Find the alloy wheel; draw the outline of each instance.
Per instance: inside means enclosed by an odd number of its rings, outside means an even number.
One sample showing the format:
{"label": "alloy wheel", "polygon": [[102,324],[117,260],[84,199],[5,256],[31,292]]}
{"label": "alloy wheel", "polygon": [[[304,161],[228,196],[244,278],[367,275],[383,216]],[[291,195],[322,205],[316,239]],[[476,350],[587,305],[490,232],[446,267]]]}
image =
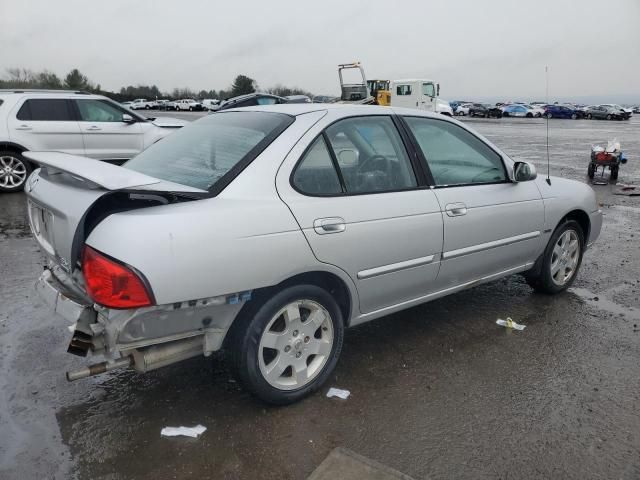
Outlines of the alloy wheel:
{"label": "alloy wheel", "polygon": [[554,247],[552,254],[550,267],[551,273],[551,277],[554,283],[559,286],[563,286],[572,279],[575,274],[580,258],[580,241],[576,232],[572,229],[568,229],[559,237]]}
{"label": "alloy wheel", "polygon": [[265,328],[261,337],[258,352],[259,368],[264,379],[273,387],[280,390],[294,390],[303,387],[311,382],[320,374],[330,357],[334,342],[334,331],[330,313],[320,304],[311,300],[299,300],[288,304],[275,314]]}
{"label": "alloy wheel", "polygon": [[0,187],[9,188],[13,189],[19,187],[26,181],[27,175],[27,169],[24,163],[16,157],[4,155],[0,157]]}

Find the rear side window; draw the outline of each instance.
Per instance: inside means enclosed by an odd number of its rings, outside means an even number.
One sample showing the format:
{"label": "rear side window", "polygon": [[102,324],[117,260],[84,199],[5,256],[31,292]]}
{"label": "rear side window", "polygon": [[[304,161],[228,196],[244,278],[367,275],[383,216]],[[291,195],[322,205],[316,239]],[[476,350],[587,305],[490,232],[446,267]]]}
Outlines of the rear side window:
{"label": "rear side window", "polygon": [[411,95],[412,91],[411,85],[397,85],[396,90],[396,94],[399,96],[404,96]]}
{"label": "rear side window", "polygon": [[265,112],[220,112],[203,118],[185,127],[156,143],[123,165],[125,167],[161,179],[209,191],[216,195],[294,121],[293,117],[284,114]]}
{"label": "rear side window", "polygon": [[325,141],[324,136],[319,136],[307,151],[299,166],[295,171],[293,177],[293,184],[296,189],[304,193],[316,196],[323,196],[339,194],[342,192],[340,181],[333,163],[331,155]]}
{"label": "rear side window", "polygon": [[316,196],[321,195],[332,195],[340,192],[335,181],[335,174],[339,179],[343,193],[352,194],[379,193],[411,189],[417,187],[417,181],[410,161],[401,138],[391,118],[387,116],[370,116],[349,118],[336,122],[326,129],[322,138],[317,139],[295,170],[292,181],[295,188],[303,193]]}
{"label": "rear side window", "polygon": [[69,101],[65,99],[28,99],[21,107],[17,114],[17,119],[21,120],[38,121],[70,121],[74,120],[69,104]]}

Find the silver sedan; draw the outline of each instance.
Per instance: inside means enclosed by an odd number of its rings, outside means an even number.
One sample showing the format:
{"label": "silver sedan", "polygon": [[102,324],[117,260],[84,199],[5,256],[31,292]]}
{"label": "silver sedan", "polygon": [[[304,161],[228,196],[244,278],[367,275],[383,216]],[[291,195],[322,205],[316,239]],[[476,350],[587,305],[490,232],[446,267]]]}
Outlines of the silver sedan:
{"label": "silver sedan", "polygon": [[142,372],[225,348],[238,378],[247,389],[265,401],[278,404],[292,403],[319,388],[332,372],[338,360],[346,328],[504,276],[521,273],[535,290],[551,294],[565,290],[575,279],[585,250],[600,234],[602,217],[590,186],[561,178],[539,179],[530,163],[514,161],[483,137],[454,119],[415,110],[384,107],[303,104],[254,107],[225,111],[202,118],[149,148],[121,167],[60,153],[31,152],[24,155],[41,166],[27,181],[30,225],[51,264],[35,285],[54,310],[74,324],[69,353],[100,355],[106,360],[67,374],[70,381],[118,368],[131,368]]}

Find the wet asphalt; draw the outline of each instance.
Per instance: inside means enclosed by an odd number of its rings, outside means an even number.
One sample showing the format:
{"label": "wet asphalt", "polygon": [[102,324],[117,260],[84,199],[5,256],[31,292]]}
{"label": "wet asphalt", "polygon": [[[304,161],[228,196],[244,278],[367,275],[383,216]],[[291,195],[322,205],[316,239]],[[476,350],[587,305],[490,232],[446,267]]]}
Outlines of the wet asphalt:
{"label": "wet asphalt", "polygon": [[[348,330],[338,368],[323,390],[300,403],[284,408],[267,407],[238,388],[221,357],[197,358],[141,376],[124,370],[68,384],[63,372],[83,366],[86,362],[65,352],[70,334],[63,319],[55,318],[34,293],[33,284],[45,262],[28,230],[24,194],[0,194],[0,478],[158,479],[187,478],[305,479],[335,446],[345,447],[419,479],[541,479],[640,479],[640,202],[640,198],[614,195],[614,185],[595,186],[605,216],[602,236],[587,254],[572,290],[556,296],[535,295],[518,275],[494,282]],[[550,125],[550,173],[585,182],[590,145],[617,137],[630,161],[621,168],[619,182],[640,185],[640,117],[627,122],[551,120]],[[472,125],[513,157],[535,162],[541,175],[546,171],[544,120],[470,120]],[[199,439],[159,437],[163,426],[205,425],[208,429]],[[527,326],[523,332],[509,331],[495,324],[496,319],[508,317]],[[349,389],[352,395],[345,401],[325,398],[328,386]]]}

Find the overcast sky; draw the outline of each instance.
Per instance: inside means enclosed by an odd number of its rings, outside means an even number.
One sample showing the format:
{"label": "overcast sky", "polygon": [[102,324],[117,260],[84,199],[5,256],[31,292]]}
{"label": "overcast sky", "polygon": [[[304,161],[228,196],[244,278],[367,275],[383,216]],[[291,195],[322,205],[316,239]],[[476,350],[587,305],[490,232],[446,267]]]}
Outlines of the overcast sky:
{"label": "overcast sky", "polygon": [[262,88],[280,84],[302,87],[316,93],[338,93],[337,64],[361,60],[369,78],[425,77],[439,80],[443,98],[491,96],[543,98],[545,87],[544,66],[549,65],[550,90],[553,97],[610,94],[640,94],[640,0],[414,0],[376,1],[324,0],[320,1],[252,0],[218,2],[201,0],[0,0],[0,76],[10,67],[25,67],[35,70],[48,69],[62,75],[75,66],[105,89],[114,90],[129,84],[155,84],[165,91],[177,86],[199,89],[226,88],[239,72],[255,78]]}

